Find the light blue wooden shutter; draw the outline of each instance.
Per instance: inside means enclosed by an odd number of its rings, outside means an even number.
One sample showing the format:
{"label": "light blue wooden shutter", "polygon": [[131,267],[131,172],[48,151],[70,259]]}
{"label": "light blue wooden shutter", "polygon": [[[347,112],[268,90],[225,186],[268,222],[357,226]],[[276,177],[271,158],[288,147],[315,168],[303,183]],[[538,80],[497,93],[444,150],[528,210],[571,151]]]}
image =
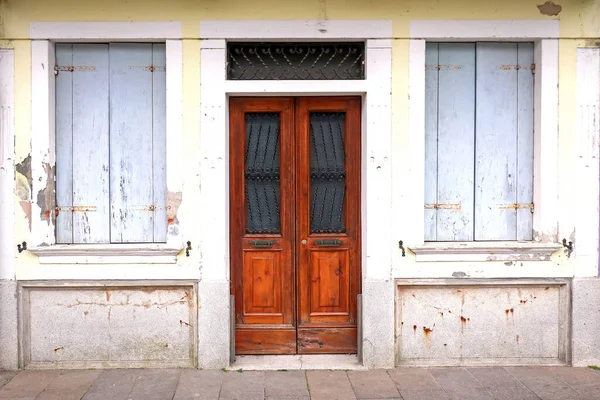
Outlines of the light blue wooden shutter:
{"label": "light blue wooden shutter", "polygon": [[57,201],[59,209],[56,226],[57,243],[162,242],[166,241],[166,147],[165,44],[57,44],[56,49],[58,73],[56,81],[56,113]]}
{"label": "light blue wooden shutter", "polygon": [[[154,166],[164,168],[165,148],[154,150],[155,143],[164,146],[164,101],[165,91],[153,92],[154,70],[153,44],[133,43],[135,44],[110,44],[110,111],[110,146],[111,168],[110,174],[111,190],[110,200],[111,206],[111,242],[154,242],[155,199],[155,188],[154,179],[164,179],[164,172],[154,174]],[[157,57],[164,53],[164,48],[156,47]],[[156,198],[165,196],[163,187],[162,194],[157,193]],[[165,200],[161,200],[159,207],[164,207]],[[153,117],[154,113],[158,119],[155,125]],[[164,241],[164,233],[160,239]],[[162,97],[154,99],[153,96]]]}
{"label": "light blue wooden shutter", "polygon": [[533,75],[531,69],[533,62],[533,44],[527,43],[427,43],[426,51],[425,185],[425,241],[515,240],[532,240],[533,161]]}
{"label": "light blue wooden shutter", "polygon": [[534,63],[534,48],[533,43],[518,43],[518,50],[518,86],[518,114],[517,167],[517,203],[519,207],[517,211],[517,240],[533,240],[533,210],[534,144],[534,75],[531,70]]}
{"label": "light blue wooden shutter", "polygon": [[531,239],[532,215],[530,206],[532,202],[533,132],[533,81],[530,67],[533,62],[533,48],[531,44],[502,43],[477,43],[477,54],[476,149],[475,200],[475,240],[506,240]]}
{"label": "light blue wooden shutter", "polygon": [[152,94],[153,102],[153,162],[152,166],[153,170],[153,202],[155,206],[154,219],[154,242],[165,242],[167,231],[166,194],[166,49],[164,44],[153,44],[153,64],[154,68],[153,77],[153,90]]}
{"label": "light blue wooden shutter", "polygon": [[57,243],[104,243],[109,241],[109,228],[108,195],[109,191],[108,116],[108,67],[109,61],[108,46],[101,44],[57,44],[56,50],[58,70],[56,85],[56,140],[57,174],[56,191],[58,211],[57,222]]}
{"label": "light blue wooden shutter", "polygon": [[425,216],[424,231],[425,241],[437,241],[437,210],[435,206],[437,202],[437,162],[438,146],[437,142],[438,114],[438,43],[426,43],[425,88],[425,195],[425,208],[424,212]]}
{"label": "light blue wooden shutter", "polygon": [[73,204],[73,188],[72,179],[73,163],[72,140],[73,129],[72,98],[72,73],[68,72],[68,67],[73,65],[72,44],[56,44],[56,64],[58,71],[55,88],[55,124],[56,170],[56,202],[58,210],[56,217],[56,243],[73,243],[73,215],[70,209]]}
{"label": "light blue wooden shutter", "polygon": [[[426,162],[425,168],[426,172],[426,205],[426,240],[449,241],[473,241],[473,208],[474,150],[475,52],[473,43],[440,43],[428,45],[426,56]],[[435,58],[435,45],[438,49],[437,64]],[[437,94],[434,89],[437,74]]]}

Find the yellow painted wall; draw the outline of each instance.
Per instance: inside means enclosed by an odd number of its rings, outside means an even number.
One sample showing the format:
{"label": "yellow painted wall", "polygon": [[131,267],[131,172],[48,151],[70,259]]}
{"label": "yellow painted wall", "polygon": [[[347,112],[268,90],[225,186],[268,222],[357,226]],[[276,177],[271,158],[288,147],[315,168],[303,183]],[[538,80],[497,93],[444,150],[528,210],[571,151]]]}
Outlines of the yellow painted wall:
{"label": "yellow painted wall", "polygon": [[[200,94],[198,89],[200,79],[199,20],[218,19],[384,19],[393,21],[393,110],[394,182],[393,195],[396,200],[410,192],[411,188],[404,185],[409,157],[406,143],[408,128],[408,43],[409,21],[416,19],[541,19],[560,18],[559,105],[559,156],[560,237],[571,237],[574,229],[574,205],[575,180],[571,178],[575,164],[576,72],[576,48],[596,45],[600,40],[600,0],[556,0],[563,8],[557,17],[544,16],[537,7],[543,0],[507,0],[503,1],[479,0],[355,0],[183,0],[0,0],[0,24],[1,46],[15,48],[15,107],[16,163],[20,163],[28,156],[30,149],[31,105],[29,24],[33,22],[52,21],[182,21],[183,26],[184,130],[183,154],[186,164],[184,171],[184,203],[191,207],[198,202],[198,163]],[[28,195],[26,178],[17,174],[15,243],[28,239],[30,225],[20,204]],[[394,235],[400,235],[403,214],[411,210],[396,209],[393,217]],[[29,268],[36,263],[34,256],[18,257],[18,268]],[[195,260],[195,255],[181,262],[191,263]],[[185,236],[194,242],[194,233]],[[396,251],[395,264],[401,262]]]}

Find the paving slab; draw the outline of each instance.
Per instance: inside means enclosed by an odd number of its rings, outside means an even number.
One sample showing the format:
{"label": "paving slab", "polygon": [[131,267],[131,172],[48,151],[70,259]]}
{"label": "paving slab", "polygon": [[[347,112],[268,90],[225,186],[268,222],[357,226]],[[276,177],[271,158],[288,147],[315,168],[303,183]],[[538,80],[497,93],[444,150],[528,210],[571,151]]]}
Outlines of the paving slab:
{"label": "paving slab", "polygon": [[0,388],[1,388],[13,378],[18,372],[19,371],[0,371]]}
{"label": "paving slab", "polygon": [[439,385],[427,369],[417,368],[399,368],[386,371],[396,386],[398,390],[437,390],[441,389]]}
{"label": "paving slab", "polygon": [[148,369],[140,372],[131,391],[128,396],[128,400],[172,400],[174,396],[182,370],[174,369]]}
{"label": "paving slab", "polygon": [[546,367],[508,367],[504,369],[526,386],[533,390],[537,387],[542,387],[546,386],[553,387],[562,387],[569,386],[557,376],[554,373],[550,368]]}
{"label": "paving slab", "polygon": [[257,400],[264,399],[264,394],[265,372],[259,371],[244,371],[242,372],[228,372],[223,375],[222,385],[219,399],[224,400],[238,400],[255,399]]}
{"label": "paving slab", "polygon": [[404,400],[448,400],[449,398],[443,390],[439,389],[420,389],[412,390],[400,390],[400,393],[403,399]]}
{"label": "paving slab", "polygon": [[553,373],[557,376],[564,382],[570,386],[574,387],[576,386],[580,387],[593,386],[600,386],[600,376],[593,370],[586,368],[558,367],[550,367],[549,371]]}
{"label": "paving slab", "polygon": [[209,400],[218,399],[221,388],[222,380],[225,373],[219,370],[184,370],[181,375],[173,400],[184,400],[188,399]]}
{"label": "paving slab", "polygon": [[484,387],[467,387],[469,386],[460,388],[458,387],[444,388],[445,393],[447,394],[450,400],[494,400]]}
{"label": "paving slab", "polygon": [[121,370],[117,369],[115,370],[104,370],[91,386],[84,396],[82,400],[104,400],[108,399],[115,400],[127,400],[129,394],[132,390],[139,375],[141,370],[133,369]]}
{"label": "paving slab", "polygon": [[488,388],[487,390],[490,395],[496,400],[540,400],[540,398],[533,392],[529,389],[525,387],[509,387],[505,388],[497,387],[492,388]]}
{"label": "paving slab", "polygon": [[346,372],[340,371],[307,371],[307,377],[311,398],[313,400],[354,400],[356,398]]}
{"label": "paving slab", "polygon": [[384,399],[401,397],[394,383],[385,370],[371,370],[369,371],[351,371],[347,373],[349,379],[355,394],[358,399]]}
{"label": "paving slab", "polygon": [[102,371],[98,370],[71,370],[67,371],[61,371],[59,375],[53,380],[49,384],[37,398],[39,400],[80,400],[96,379],[98,378]]}
{"label": "paving slab", "polygon": [[269,400],[309,400],[310,396],[305,373],[302,371],[276,371],[265,374],[265,398]]}
{"label": "paving slab", "polygon": [[584,387],[580,387],[576,388],[575,389],[580,396],[582,400],[596,400],[600,399],[600,387],[596,386],[588,386]]}
{"label": "paving slab", "polygon": [[472,387],[477,388],[482,386],[473,375],[471,375],[465,368],[459,368],[453,367],[451,368],[438,368],[430,369],[429,371],[434,378],[443,389],[450,388],[461,388]]}
{"label": "paving slab", "polygon": [[510,374],[503,368],[497,367],[499,368],[470,368],[466,370],[473,376],[484,388],[524,388],[524,385],[520,381]]}
{"label": "paving slab", "polygon": [[5,385],[0,390],[0,398],[23,398],[36,397],[60,374],[60,370],[43,370],[39,371],[22,371],[15,376]]}
{"label": "paving slab", "polygon": [[582,396],[570,387],[566,386],[551,386],[546,385],[537,387],[531,389],[537,396],[544,400],[581,400],[583,396]]}

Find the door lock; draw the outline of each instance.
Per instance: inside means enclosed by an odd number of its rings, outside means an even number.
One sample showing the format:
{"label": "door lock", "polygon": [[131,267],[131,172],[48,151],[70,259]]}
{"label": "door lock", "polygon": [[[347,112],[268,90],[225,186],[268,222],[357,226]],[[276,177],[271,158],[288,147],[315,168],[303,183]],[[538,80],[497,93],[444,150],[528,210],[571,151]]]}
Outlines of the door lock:
{"label": "door lock", "polygon": [[302,245],[306,245],[307,244],[307,240],[305,239],[304,238],[301,242]]}

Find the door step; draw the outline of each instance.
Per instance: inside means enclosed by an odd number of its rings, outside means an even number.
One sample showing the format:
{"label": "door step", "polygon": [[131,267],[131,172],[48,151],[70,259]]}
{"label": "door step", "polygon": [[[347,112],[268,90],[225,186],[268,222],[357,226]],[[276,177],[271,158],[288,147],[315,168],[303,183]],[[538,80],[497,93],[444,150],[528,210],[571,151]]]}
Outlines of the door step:
{"label": "door step", "polygon": [[267,355],[263,356],[257,355],[247,355],[243,356],[236,356],[236,361],[229,367],[225,369],[231,371],[248,370],[364,370],[368,369],[360,363],[356,355]]}

